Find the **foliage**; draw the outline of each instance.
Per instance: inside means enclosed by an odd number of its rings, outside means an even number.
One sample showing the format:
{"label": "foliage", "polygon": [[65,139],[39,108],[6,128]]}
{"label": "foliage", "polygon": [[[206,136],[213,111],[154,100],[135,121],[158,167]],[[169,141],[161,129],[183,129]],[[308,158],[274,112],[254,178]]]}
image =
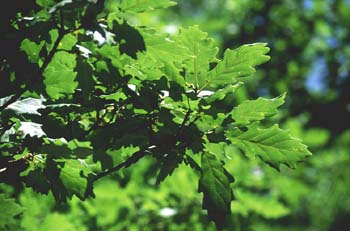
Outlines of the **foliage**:
{"label": "foliage", "polygon": [[[92,199],[97,180],[117,172],[116,178],[134,198],[143,197],[137,192],[137,181],[140,185],[146,179],[146,173],[157,177],[152,183],[161,184],[169,176],[186,167],[197,174],[194,178],[199,182],[198,190],[203,193],[203,207],[218,229],[230,228],[235,225],[232,206],[239,206],[241,212],[255,211],[267,217],[279,217],[289,211],[276,200],[262,199],[278,210],[273,212],[263,211],[259,205],[251,202],[260,197],[240,189],[237,195],[241,202],[235,204],[231,203],[234,199],[232,169],[228,168],[230,159],[241,155],[240,150],[248,157],[260,156],[261,160],[277,169],[283,164],[291,167],[311,154],[301,141],[293,137],[289,132],[269,123],[266,119],[277,114],[277,108],[284,103],[285,93],[274,99],[259,98],[238,104],[235,99],[236,90],[243,85],[246,78],[254,74],[257,66],[267,62],[269,49],[265,43],[253,43],[224,51],[221,60],[214,40],[196,26],[182,28],[174,35],[165,34],[158,30],[133,24],[133,20],[139,14],[174,5],[172,1],[110,1],[70,1],[36,0],[20,4],[12,3],[3,10],[1,21],[5,24],[1,28],[1,59],[0,140],[1,156],[0,181],[14,186],[19,194],[24,186],[32,188],[33,192],[27,189],[19,197],[19,202],[26,208],[20,224],[14,224],[11,218],[20,214],[23,210],[15,201],[2,195],[1,207],[9,209],[0,227],[9,230],[20,227],[27,230],[37,229],[36,223],[27,222],[32,218],[46,216],[41,229],[52,230],[53,221],[60,221],[64,230],[73,230],[87,221],[73,219],[56,212],[46,215],[41,211],[53,211],[52,197],[59,203],[72,199],[70,205],[74,211],[73,217],[86,210],[90,218],[101,218],[91,225],[111,229],[132,229],[127,226],[113,227],[115,217],[122,221],[125,216],[136,217],[131,208],[138,205],[131,200],[121,202],[118,211],[102,217],[95,214],[104,213]],[[137,174],[129,175],[124,169],[145,159],[150,163]],[[33,195],[35,191],[46,195],[43,203]],[[76,198],[89,201],[80,210]],[[101,183],[100,188],[111,187],[106,183]],[[186,183],[192,187],[195,183],[192,179]],[[146,202],[142,209],[148,211]],[[161,224],[160,230],[169,224]],[[114,189],[116,194],[123,190]]]}
{"label": "foliage", "polygon": [[[292,172],[281,169],[283,180],[276,174],[271,178],[278,179],[278,185],[284,185],[285,189],[276,186],[264,171],[261,177],[260,171],[252,170],[252,174],[257,173],[264,181],[264,187],[256,193],[255,186],[248,190],[260,195],[272,195],[289,208],[289,214],[276,219],[270,219],[253,212],[246,216],[240,216],[238,221],[248,230],[336,230],[349,229],[349,210],[343,207],[347,202],[348,189],[350,185],[348,174],[350,140],[349,136],[350,96],[350,80],[349,69],[350,51],[348,22],[350,17],[349,7],[350,3],[346,0],[333,1],[305,0],[260,1],[254,0],[228,0],[208,1],[192,0],[172,8],[172,12],[163,12],[160,16],[144,15],[141,21],[159,21],[160,28],[171,32],[180,25],[190,25],[195,23],[215,37],[218,45],[223,48],[235,46],[240,43],[249,43],[258,41],[268,43],[271,49],[271,60],[260,67],[253,78],[247,79],[249,84],[237,91],[236,104],[250,98],[263,96],[271,98],[288,90],[288,94],[281,119],[281,127],[289,129],[296,136],[301,138],[310,148],[314,155],[308,162]],[[242,186],[237,183],[240,176],[234,171],[237,189]],[[239,201],[237,194],[235,199]]]}

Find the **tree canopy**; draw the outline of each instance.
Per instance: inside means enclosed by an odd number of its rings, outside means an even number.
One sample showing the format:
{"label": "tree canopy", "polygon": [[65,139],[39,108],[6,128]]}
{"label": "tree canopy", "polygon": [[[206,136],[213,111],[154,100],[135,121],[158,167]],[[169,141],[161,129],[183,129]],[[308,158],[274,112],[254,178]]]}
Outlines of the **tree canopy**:
{"label": "tree canopy", "polygon": [[[252,38],[247,41],[234,37],[235,47],[227,35],[222,35],[223,43],[203,31],[202,26],[179,26],[172,32],[161,29],[168,22],[152,23],[152,16],[167,18],[164,8],[172,7],[175,15],[186,14],[181,5],[169,0],[73,1],[36,0],[23,2],[13,1],[1,10],[1,49],[0,134],[0,193],[0,230],[38,230],[38,217],[45,216],[41,230],[51,230],[59,220],[63,230],[136,230],[142,227],[151,230],[185,230],[190,226],[194,231],[214,228],[208,222],[213,221],[217,229],[239,229],[241,224],[255,220],[239,219],[253,213],[268,219],[284,217],[294,209],[300,197],[309,193],[301,180],[274,171],[290,172],[286,167],[293,169],[312,153],[298,137],[306,139],[306,143],[316,150],[327,142],[329,134],[324,128],[330,127],[313,116],[304,122],[307,126],[322,126],[304,131],[301,123],[306,105],[314,105],[318,94],[305,104],[300,102],[309,95],[305,87],[293,82],[296,75],[307,71],[298,69],[303,59],[288,60],[280,58],[278,53],[296,49],[307,39],[307,35],[296,36],[287,46],[286,41],[273,40],[275,26],[269,32],[248,29],[250,25],[242,19],[239,36]],[[261,10],[270,17],[270,12],[283,13],[284,8],[279,5],[262,4],[261,8],[256,8],[252,2],[242,1],[257,11]],[[170,217],[181,212],[180,221],[189,213],[192,220],[187,227],[181,222],[160,222],[157,217]],[[340,145],[338,158],[346,158],[346,132],[337,141]],[[343,132],[347,129],[334,126],[331,133]],[[323,161],[316,158],[312,164],[322,166]],[[284,63],[288,63],[288,70],[279,70]],[[228,20],[227,11],[222,11],[223,20]],[[335,93],[341,98],[344,93],[341,89]],[[287,192],[289,188],[294,188],[295,196]],[[70,216],[63,215],[62,211],[69,211]],[[273,49],[270,62],[270,43]],[[273,194],[276,187],[282,192]],[[201,212],[200,207],[204,208],[206,216]],[[342,111],[341,118],[348,112]],[[292,21],[287,24],[296,27]],[[267,37],[261,41],[261,34]]]}

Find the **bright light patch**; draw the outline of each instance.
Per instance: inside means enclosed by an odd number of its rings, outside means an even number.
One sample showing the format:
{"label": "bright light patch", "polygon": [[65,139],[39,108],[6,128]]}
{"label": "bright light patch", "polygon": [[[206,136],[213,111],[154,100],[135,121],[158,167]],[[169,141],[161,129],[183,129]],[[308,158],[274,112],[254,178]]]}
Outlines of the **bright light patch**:
{"label": "bright light patch", "polygon": [[159,211],[159,215],[166,218],[171,217],[177,214],[177,210],[172,208],[166,207],[164,208],[163,208]]}

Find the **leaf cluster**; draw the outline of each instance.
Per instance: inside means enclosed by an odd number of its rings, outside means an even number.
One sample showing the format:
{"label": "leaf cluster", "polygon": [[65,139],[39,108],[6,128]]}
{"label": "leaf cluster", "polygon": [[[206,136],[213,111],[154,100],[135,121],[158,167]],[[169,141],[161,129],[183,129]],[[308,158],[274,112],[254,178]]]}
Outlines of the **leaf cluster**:
{"label": "leaf cluster", "polygon": [[47,194],[51,191],[57,201],[65,201],[75,195],[83,200],[93,195],[93,184],[97,180],[134,164],[144,157],[154,158],[158,170],[156,182],[160,183],[183,162],[199,174],[199,192],[203,192],[203,208],[208,210],[208,218],[214,221],[219,229],[231,226],[231,202],[234,198],[232,187],[233,177],[225,168],[225,163],[228,159],[224,152],[237,148],[250,157],[259,156],[264,162],[278,169],[282,163],[291,167],[310,154],[306,146],[276,125],[265,128],[264,120],[277,114],[277,108],[283,104],[285,95],[272,99],[248,100],[238,105],[234,104],[235,91],[243,85],[244,78],[254,74],[255,67],[269,60],[269,48],[262,43],[244,45],[232,50],[227,48],[222,58],[218,58],[218,48],[214,46],[214,40],[196,26],[180,29],[179,33],[172,36],[150,28],[133,25],[133,16],[143,12],[174,5],[171,1],[146,0],[142,1],[69,1],[38,0],[26,2],[22,8],[10,5],[13,9],[5,20],[7,26],[2,28],[1,49],[5,50],[0,59],[1,79],[0,119],[1,181],[19,186],[23,183],[36,191]]}

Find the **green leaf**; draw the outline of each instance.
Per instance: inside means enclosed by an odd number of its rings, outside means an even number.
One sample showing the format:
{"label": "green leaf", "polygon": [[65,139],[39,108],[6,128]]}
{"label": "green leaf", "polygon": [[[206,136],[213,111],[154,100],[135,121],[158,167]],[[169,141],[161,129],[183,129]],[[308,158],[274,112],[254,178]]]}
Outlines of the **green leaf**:
{"label": "green leaf", "polygon": [[65,34],[59,44],[57,49],[67,50],[71,50],[77,42],[78,41],[76,37],[74,35],[70,34],[66,34],[66,36]]}
{"label": "green leaf", "polygon": [[84,100],[88,101],[91,94],[94,88],[95,82],[93,74],[93,69],[92,65],[87,62],[86,60],[81,57],[78,57],[77,60],[76,70],[77,72],[76,80],[78,81],[78,88],[82,91],[82,95],[84,98]]}
{"label": "green leaf", "polygon": [[22,213],[24,210],[20,205],[15,202],[15,199],[10,199],[6,198],[4,194],[0,194],[0,228],[4,228],[8,225],[14,224],[15,223],[14,216],[16,216]]}
{"label": "green leaf", "polygon": [[186,46],[172,39],[166,35],[152,32],[148,30],[148,33],[144,32],[141,34],[144,36],[145,46],[146,44],[147,53],[155,59],[164,63],[180,63],[186,59],[188,59],[191,57]]}
{"label": "green leaf", "polygon": [[261,129],[256,126],[252,126],[248,127],[248,131],[242,131],[238,129],[231,130],[226,132],[226,136],[235,146],[239,148],[248,156],[252,157],[256,155],[260,157],[264,161],[273,167],[279,170],[280,164],[285,164],[292,168],[296,168],[296,163],[302,160],[306,157],[312,155],[308,150],[306,145],[302,144],[301,141],[291,136],[288,132],[281,129],[276,124],[270,128],[266,129]]}
{"label": "green leaf", "polygon": [[20,49],[26,53],[28,57],[28,60],[32,63],[37,63],[40,65],[39,61],[40,59],[40,51],[42,48],[44,44],[44,42],[43,41],[38,44],[28,39],[24,39],[21,44]]}
{"label": "green leaf", "polygon": [[88,174],[92,173],[92,172],[88,167],[84,160],[78,159],[80,160],[69,159],[65,160],[61,160],[57,162],[64,162],[64,166],[61,170],[59,177],[63,184],[67,192],[67,194],[70,198],[72,195],[76,195],[80,198],[83,199],[85,198],[85,194],[88,188]]}
{"label": "green leaf", "polygon": [[76,226],[75,227],[74,222],[71,221],[67,215],[56,212],[53,212],[46,215],[42,220],[40,225],[38,228],[40,227],[40,231],[52,230],[56,230],[57,228],[57,224],[59,224],[59,229],[67,231],[75,231],[81,226]]}
{"label": "green leaf", "polygon": [[45,7],[46,8],[53,5],[55,2],[54,0],[36,0],[36,4],[42,7]]}
{"label": "green leaf", "polygon": [[56,139],[45,138],[43,143],[41,147],[40,148],[40,152],[43,153],[47,154],[50,156],[54,156],[55,158],[62,157],[68,157],[71,155],[71,151],[68,147],[68,143],[67,142],[64,138]]}
{"label": "green leaf", "polygon": [[234,125],[246,125],[250,123],[255,121],[259,121],[265,119],[266,117],[270,117],[278,113],[277,108],[283,104],[286,95],[285,93],[280,96],[272,99],[267,99],[260,97],[255,100],[247,100],[243,102],[239,105],[233,109],[232,117],[235,121]]}
{"label": "green leaf", "polygon": [[145,11],[149,11],[153,10],[157,8],[166,8],[171,6],[176,5],[176,2],[167,0],[129,0],[127,1],[122,1],[120,4],[120,6],[123,12],[124,11],[134,13],[140,13]]}
{"label": "green leaf", "polygon": [[247,191],[237,190],[235,193],[237,200],[232,203],[233,210],[239,208],[241,213],[244,215],[248,215],[247,212],[258,214],[262,216],[267,219],[274,219],[284,217],[290,213],[290,209],[277,200],[279,199],[274,197],[270,195],[260,195],[256,193],[251,193]]}
{"label": "green leaf", "polygon": [[117,102],[127,99],[127,97],[124,92],[123,92],[120,90],[117,91],[117,92],[107,95],[101,95],[100,97],[107,100],[113,100]]}
{"label": "green leaf", "polygon": [[207,132],[211,130],[215,129],[221,126],[227,116],[228,115],[221,113],[219,113],[214,117],[210,115],[200,114],[200,118],[195,123],[198,129],[203,132]]}
{"label": "green leaf", "polygon": [[142,53],[137,55],[137,60],[133,61],[130,65],[126,65],[124,68],[126,74],[130,74],[132,76],[137,76],[139,79],[152,81],[153,80],[159,80],[165,74],[160,70],[163,66],[163,64],[157,60],[153,59],[149,54],[150,53]]}
{"label": "green leaf", "polygon": [[63,138],[57,139],[53,139],[45,138],[42,146],[40,149],[41,152],[47,154],[56,158],[63,157],[74,157],[83,158],[87,156],[92,153],[92,148],[90,142],[86,141],[85,142],[79,141],[76,139],[74,139],[68,142]]}
{"label": "green leaf", "polygon": [[140,150],[139,147],[135,147],[131,145],[126,147],[124,146],[119,149],[116,150],[112,149],[108,149],[108,150],[104,152],[110,157],[108,162],[101,161],[102,167],[104,169],[112,168],[114,166],[118,165],[123,162],[127,159],[129,158],[135,153]]}
{"label": "green leaf", "polygon": [[321,146],[326,144],[328,141],[330,137],[330,134],[328,130],[319,128],[310,128],[312,129],[305,130],[303,133],[303,140],[308,146],[313,147],[321,147]]}
{"label": "green leaf", "polygon": [[156,180],[156,184],[160,184],[163,180],[164,181],[167,176],[170,176],[179,165],[182,162],[183,158],[182,156],[174,152],[171,152],[165,156],[162,160],[161,168]]}
{"label": "green leaf", "polygon": [[25,177],[25,182],[27,187],[32,187],[33,190],[37,192],[39,192],[43,194],[47,194],[49,192],[50,188],[49,182],[41,170],[42,169],[37,168],[37,169],[30,171]]}
{"label": "green leaf", "polygon": [[157,33],[152,30],[140,30],[144,40],[147,52],[139,53],[137,56],[137,60],[130,64],[130,66],[127,66],[127,71],[134,76],[138,76],[142,79],[152,80],[157,79],[163,76],[167,76],[170,80],[174,80],[181,85],[184,85],[184,80],[180,73],[182,69],[181,64],[185,59],[189,59],[188,49],[183,45],[181,43],[177,42],[165,34]]}
{"label": "green leaf", "polygon": [[229,157],[230,152],[230,148],[231,148],[227,143],[223,142],[218,142],[220,143],[207,143],[203,146],[205,146],[205,151],[214,155],[220,160],[224,160],[231,159],[230,155]]}
{"label": "green leaf", "polygon": [[72,139],[74,140],[69,141],[67,146],[71,151],[71,152],[74,156],[79,158],[83,158],[91,154],[92,154],[93,149],[90,142],[88,141],[79,141],[76,139]]}
{"label": "green leaf", "polygon": [[61,98],[67,95],[74,93],[75,90],[79,84],[75,81],[76,73],[74,70],[76,65],[76,55],[63,51],[58,51],[54,56],[52,60],[48,66],[45,70],[43,74],[45,78],[44,83],[46,87],[46,92],[52,99],[56,100]]}
{"label": "green leaf", "polygon": [[226,96],[234,93],[237,89],[243,85],[243,83],[241,82],[237,82],[239,83],[233,85],[229,85],[222,89],[220,89],[214,92],[215,93],[211,95],[204,100],[209,104],[211,104],[217,101],[219,101],[223,100]]}
{"label": "green leaf", "polygon": [[200,89],[206,82],[206,76],[209,69],[209,64],[212,62],[216,62],[218,61],[216,57],[218,51],[218,47],[214,47],[214,41],[212,38],[208,38],[208,34],[199,30],[198,26],[194,26],[187,29],[181,29],[180,34],[176,37],[176,41],[180,42],[184,46],[188,49],[188,54],[190,57],[184,64],[186,70],[186,74],[185,79],[188,84],[193,84],[196,89]]}
{"label": "green leaf", "polygon": [[256,66],[266,62],[271,58],[265,54],[271,50],[263,43],[256,43],[254,44],[250,44],[244,45],[234,50],[227,49],[224,54],[224,59],[220,62],[217,65],[208,75],[205,80],[205,84],[200,88],[201,90],[206,89],[216,89],[220,87],[224,86],[228,84],[233,84],[237,82],[238,78],[243,77],[247,77],[255,72],[254,66]]}
{"label": "green leaf", "polygon": [[233,199],[233,193],[229,183],[233,182],[232,176],[228,176],[228,172],[224,169],[223,165],[214,155],[207,152],[203,152],[201,160],[201,175],[199,183],[199,191],[204,193],[203,200],[203,208],[208,210],[208,216],[210,220],[214,221],[217,227],[221,228],[229,225],[230,216],[231,212],[231,208],[230,204]]}

